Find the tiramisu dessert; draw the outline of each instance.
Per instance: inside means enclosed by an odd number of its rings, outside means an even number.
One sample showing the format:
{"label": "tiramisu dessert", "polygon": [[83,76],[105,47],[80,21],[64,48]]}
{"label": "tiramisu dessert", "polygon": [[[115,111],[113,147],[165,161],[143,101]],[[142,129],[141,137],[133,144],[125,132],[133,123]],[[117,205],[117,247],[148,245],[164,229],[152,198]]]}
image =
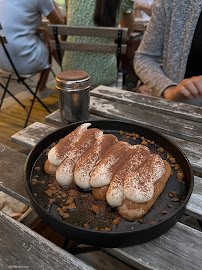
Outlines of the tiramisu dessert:
{"label": "tiramisu dessert", "polygon": [[100,129],[94,128],[87,129],[91,123],[85,123],[76,128],[75,130],[62,139],[49,151],[47,160],[44,165],[44,169],[47,174],[54,174],[58,183],[62,186],[68,186],[73,182],[81,188],[85,190],[91,190],[94,197],[99,200],[106,201],[112,207],[117,207],[119,213],[125,220],[133,221],[142,217],[147,213],[155,202],[157,198],[163,190],[171,173],[171,167],[168,162],[164,160],[158,154],[152,154],[147,146],[141,145],[132,145],[127,142],[119,141],[114,135],[108,134],[104,134]]}

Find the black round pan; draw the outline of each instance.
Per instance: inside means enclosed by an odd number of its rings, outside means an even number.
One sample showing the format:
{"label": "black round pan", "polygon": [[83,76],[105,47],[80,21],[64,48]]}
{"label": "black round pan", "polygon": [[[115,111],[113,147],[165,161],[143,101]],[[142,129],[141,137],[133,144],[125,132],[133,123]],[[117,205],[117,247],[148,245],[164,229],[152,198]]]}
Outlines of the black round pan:
{"label": "black round pan", "polygon": [[[179,219],[183,213],[192,191],[193,187],[193,175],[190,164],[184,153],[173,143],[162,135],[143,127],[125,122],[106,120],[96,120],[94,121],[84,121],[92,124],[90,128],[95,127],[105,131],[103,133],[110,133],[116,135],[119,140],[125,140],[132,144],[139,144],[146,140],[152,153],[157,153],[161,155],[163,159],[168,161],[172,167],[172,174],[169,179],[164,190],[160,195],[151,209],[142,219],[132,222],[121,219],[120,224],[112,225],[112,221],[119,216],[116,209],[112,209],[105,203],[106,210],[97,215],[91,210],[92,204],[97,202],[90,197],[86,197],[87,192],[77,189],[79,194],[74,200],[77,208],[68,211],[70,217],[64,218],[58,212],[58,208],[62,206],[59,204],[67,199],[66,194],[70,191],[67,189],[62,191],[61,199],[57,199],[54,203],[50,203],[49,198],[46,192],[48,185],[52,183],[54,177],[51,177],[44,173],[43,166],[44,162],[47,158],[47,150],[50,149],[52,143],[58,141],[84,122],[75,123],[59,129],[48,135],[39,142],[30,153],[26,161],[24,175],[26,189],[28,193],[33,207],[36,212],[43,221],[55,230],[73,240],[82,243],[102,247],[119,247],[132,245],[142,243],[150,240],[168,231]],[[133,136],[127,135],[136,132],[140,137],[134,141]],[[184,176],[182,180],[177,179],[177,173],[182,172]],[[37,180],[33,184],[33,178]],[[107,231],[109,227],[111,231]],[[176,159],[173,162],[172,158]]]}

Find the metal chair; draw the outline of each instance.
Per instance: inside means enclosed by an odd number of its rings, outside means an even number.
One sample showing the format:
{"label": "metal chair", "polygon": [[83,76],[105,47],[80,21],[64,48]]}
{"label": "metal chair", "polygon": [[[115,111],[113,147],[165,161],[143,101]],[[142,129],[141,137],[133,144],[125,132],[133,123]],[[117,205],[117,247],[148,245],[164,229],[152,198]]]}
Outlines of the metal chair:
{"label": "metal chair", "polygon": [[[117,84],[120,83],[120,77],[122,77],[119,71],[119,66],[120,62],[121,54],[126,54],[127,46],[126,44],[123,44],[123,39],[126,39],[128,30],[127,28],[111,27],[98,27],[78,26],[58,25],[50,24],[45,27],[49,32],[49,33],[55,37],[55,40],[52,40],[50,43],[52,49],[57,51],[59,61],[62,62],[61,50],[66,51],[64,50],[75,51],[91,52],[108,53],[115,54],[117,57],[117,79],[114,87],[117,87]],[[107,44],[103,42],[97,43],[90,43],[74,42],[64,41],[59,39],[60,36],[69,36],[82,36],[95,37],[108,38],[112,38],[112,42]],[[123,87],[118,87],[121,88]]]}
{"label": "metal chair", "polygon": [[31,88],[26,81],[28,79],[37,74],[39,72],[32,74],[19,74],[17,70],[17,68],[14,64],[5,45],[7,41],[5,36],[0,35],[0,44],[2,47],[4,52],[7,57],[8,61],[8,63],[10,66],[12,71],[2,70],[0,68],[0,74],[2,74],[7,81],[6,82],[4,86],[4,84],[0,82],[0,85],[4,90],[1,101],[0,106],[0,110],[3,103],[6,93],[7,93],[14,99],[26,110],[28,109],[23,105],[21,101],[15,97],[9,89],[9,84],[11,80],[12,79],[24,85],[29,92],[33,95],[33,97],[30,108],[29,108],[26,120],[24,126],[25,127],[26,127],[30,117],[33,107],[35,100],[37,99],[44,108],[50,113],[52,113],[51,112],[46,105],[42,102],[40,98],[36,95],[41,81],[44,73],[42,70],[42,74],[40,78],[34,91]]}

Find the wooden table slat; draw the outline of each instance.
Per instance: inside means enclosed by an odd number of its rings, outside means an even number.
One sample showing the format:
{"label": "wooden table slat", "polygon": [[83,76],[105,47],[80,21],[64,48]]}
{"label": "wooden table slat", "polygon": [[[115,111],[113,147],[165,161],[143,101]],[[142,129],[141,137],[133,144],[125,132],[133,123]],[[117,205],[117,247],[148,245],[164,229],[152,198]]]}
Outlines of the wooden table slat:
{"label": "wooden table slat", "polygon": [[86,270],[95,269],[93,268],[77,258],[66,251],[56,246],[56,245],[22,224],[9,217],[2,212],[0,212],[0,236],[1,234],[0,248],[1,252],[0,257],[0,269],[21,269],[36,270],[34,269],[56,270],[54,269],[60,270],[69,269],[74,270],[78,269],[82,270],[84,269]]}
{"label": "wooden table slat", "polygon": [[23,172],[24,166],[26,159],[26,155],[23,154],[15,150],[1,144],[0,145],[0,173],[1,171],[0,180],[0,190],[4,192],[25,204],[29,206],[31,206],[29,199],[29,197],[25,189],[23,179]]}
{"label": "wooden table slat", "polygon": [[173,115],[176,117],[190,120],[202,123],[202,108],[197,106],[189,105],[184,103],[169,101],[165,99],[160,99],[155,97],[143,95],[138,93],[118,89],[101,85],[91,91],[91,96],[102,98],[124,104],[130,105],[134,105],[142,108],[146,108],[156,112],[160,112],[163,114]]}
{"label": "wooden table slat", "polygon": [[201,173],[202,171],[202,145],[197,143],[195,143],[174,137],[168,135],[162,134],[174,143],[182,150],[189,160],[190,163],[193,170]]}
{"label": "wooden table slat", "polygon": [[91,113],[100,115],[107,118],[114,119],[118,119],[146,127],[161,133],[196,142],[197,143],[202,143],[202,123],[195,122],[188,120],[179,118],[169,115],[161,114],[148,109],[142,108],[138,106],[126,106],[128,105],[94,97],[91,97]]}
{"label": "wooden table slat", "polygon": [[190,198],[186,207],[185,213],[199,220],[202,220],[202,178],[200,177],[195,176],[194,179],[194,186],[192,194]]}
{"label": "wooden table slat", "polygon": [[138,269],[173,270],[197,270],[201,269],[202,261],[201,251],[202,249],[202,232],[194,229],[190,227],[178,222],[175,226],[171,228],[168,232],[153,240],[146,243],[135,246],[118,249],[119,248],[111,249],[103,249],[108,253],[128,263],[133,267],[137,267]]}
{"label": "wooden table slat", "polygon": [[55,128],[45,124],[37,122],[34,123],[22,130],[12,136],[11,137],[11,141],[12,141],[20,145],[29,149],[32,149],[43,137],[47,135],[51,132],[55,130]]}
{"label": "wooden table slat", "polygon": [[[67,125],[67,124],[62,121],[60,116],[60,112],[61,111],[57,110],[56,111],[52,113],[45,117],[46,122],[57,126],[59,127],[63,127]],[[99,116],[90,114],[89,117],[90,120],[97,119],[95,120],[105,119],[106,119],[106,118]]]}

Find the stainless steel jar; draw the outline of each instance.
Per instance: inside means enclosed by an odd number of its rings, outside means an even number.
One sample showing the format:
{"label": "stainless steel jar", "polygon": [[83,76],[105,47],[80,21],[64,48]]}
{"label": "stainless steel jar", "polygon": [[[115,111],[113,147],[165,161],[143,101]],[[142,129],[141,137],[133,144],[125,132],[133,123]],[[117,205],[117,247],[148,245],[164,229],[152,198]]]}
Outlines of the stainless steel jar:
{"label": "stainless steel jar", "polygon": [[89,119],[90,105],[90,78],[89,74],[84,71],[76,70],[71,70],[69,71],[65,71],[58,74],[56,78],[56,86],[58,90],[59,107],[62,121],[66,123],[70,123]]}

